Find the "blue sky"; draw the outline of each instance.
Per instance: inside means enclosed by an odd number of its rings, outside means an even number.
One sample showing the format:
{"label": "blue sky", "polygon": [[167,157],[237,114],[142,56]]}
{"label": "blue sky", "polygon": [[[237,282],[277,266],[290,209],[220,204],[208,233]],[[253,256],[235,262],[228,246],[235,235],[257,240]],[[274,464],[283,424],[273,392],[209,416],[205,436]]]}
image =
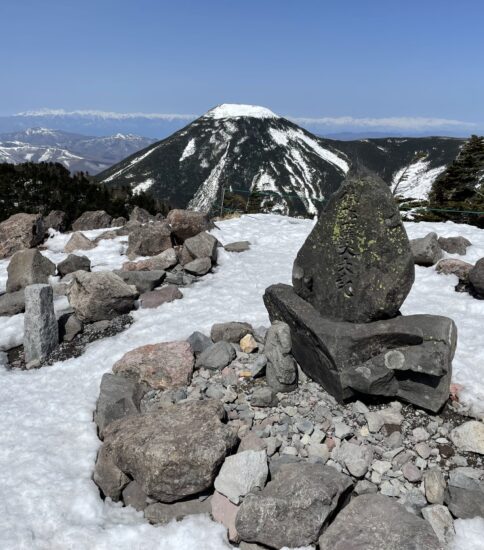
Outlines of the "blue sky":
{"label": "blue sky", "polygon": [[266,0],[178,0],[174,1],[136,0],[0,0],[2,79],[0,90],[0,116],[40,108],[126,112],[200,114],[218,103],[231,102],[265,105],[279,114],[296,117],[340,119],[342,129],[356,125],[377,129],[377,119],[393,118],[392,126],[413,126],[448,127],[461,132],[484,131],[484,3],[478,0],[385,0],[310,1]]}

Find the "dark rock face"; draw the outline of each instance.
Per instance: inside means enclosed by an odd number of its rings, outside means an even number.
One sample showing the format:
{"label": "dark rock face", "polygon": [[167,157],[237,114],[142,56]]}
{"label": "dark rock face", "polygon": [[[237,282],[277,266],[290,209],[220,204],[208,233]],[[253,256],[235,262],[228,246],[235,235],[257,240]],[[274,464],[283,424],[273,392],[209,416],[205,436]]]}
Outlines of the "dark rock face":
{"label": "dark rock face", "polygon": [[102,210],[100,211],[87,211],[82,214],[78,219],[73,222],[72,227],[73,231],[80,231],[98,229],[110,227],[112,221],[112,217],[104,211]]}
{"label": "dark rock face", "polygon": [[127,271],[115,270],[114,273],[120,277],[125,282],[129,285],[135,286],[140,294],[150,291],[161,284],[167,273],[163,270],[141,271]]}
{"label": "dark rock face", "polygon": [[484,258],[477,261],[474,267],[470,270],[469,275],[469,281],[471,285],[473,291],[480,297],[484,298]]}
{"label": "dark rock face", "polygon": [[43,242],[45,235],[45,227],[43,217],[39,214],[33,214],[19,213],[9,217],[8,219],[0,223],[0,259],[8,257],[22,249],[35,247]]}
{"label": "dark rock face", "polygon": [[263,296],[271,321],[282,320],[290,326],[292,338],[292,353],[305,373],[321,385],[340,401],[349,399],[360,393],[378,396],[393,396],[432,411],[438,411],[448,398],[451,374],[451,363],[455,350],[457,335],[456,326],[450,318],[425,315],[400,316],[393,319],[364,324],[348,323],[322,317],[310,304],[298,296],[290,286],[279,284],[268,288]]}
{"label": "dark rock face", "polygon": [[138,414],[139,410],[139,404],[141,396],[140,388],[136,381],[123,377],[114,375],[106,372],[101,379],[100,392],[97,402],[94,420],[98,428],[100,436],[103,437],[104,430],[111,422],[131,415]]}
{"label": "dark rock face", "polygon": [[408,239],[400,218],[399,211],[387,185],[378,176],[358,173],[347,178],[338,192],[333,195],[316,225],[297,255],[293,270],[293,283],[296,293],[314,306],[321,315],[352,322],[367,322],[396,316],[414,281],[414,263]]}
{"label": "dark rock face", "polygon": [[448,485],[445,494],[445,502],[453,515],[458,518],[466,519],[476,517],[484,517],[484,474],[482,470],[465,467],[463,468],[457,468],[450,473]]}
{"label": "dark rock face", "polygon": [[236,518],[236,528],[242,540],[264,544],[269,547],[279,549],[286,546],[292,548],[309,545],[316,542],[323,527],[337,508],[342,505],[352,487],[352,479],[330,467],[319,464],[301,463],[282,465],[274,477],[260,493],[250,494],[246,497],[240,508]]}
{"label": "dark rock face", "polygon": [[104,431],[104,443],[100,451],[96,465],[94,479],[106,496],[118,500],[120,492],[129,482],[130,478],[138,482],[145,494],[159,501],[167,503],[174,502],[199,493],[211,487],[225,456],[231,452],[239,442],[234,430],[221,422],[225,414],[222,403],[209,400],[172,405],[159,412],[147,413],[131,416],[112,422]]}
{"label": "dark rock face", "polygon": [[83,255],[68,254],[70,255],[57,265],[57,269],[60,276],[63,277],[68,274],[77,271],[85,271],[89,272],[91,269],[91,263],[89,258]]}
{"label": "dark rock face", "polygon": [[430,524],[416,515],[407,511],[405,507],[386,496],[366,494],[354,498],[347,507],[340,512],[334,521],[319,539],[319,550],[388,550],[392,549],[405,550],[437,550],[442,547]]}
{"label": "dark rock face", "polygon": [[53,210],[45,217],[44,222],[45,228],[46,230],[51,228],[57,231],[65,231],[67,228],[67,214],[63,211],[57,210]]}

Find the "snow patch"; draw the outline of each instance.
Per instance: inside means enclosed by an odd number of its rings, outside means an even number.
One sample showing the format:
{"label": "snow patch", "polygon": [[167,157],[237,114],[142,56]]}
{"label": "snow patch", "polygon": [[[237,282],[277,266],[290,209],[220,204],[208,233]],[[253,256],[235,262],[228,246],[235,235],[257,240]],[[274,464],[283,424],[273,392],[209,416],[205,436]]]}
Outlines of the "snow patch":
{"label": "snow patch", "polygon": [[227,118],[248,117],[263,119],[272,118],[272,119],[280,117],[265,107],[251,105],[239,104],[222,104],[202,115],[206,118],[221,119]]}
{"label": "snow patch", "polygon": [[227,147],[225,152],[215,166],[206,180],[200,186],[188,206],[188,209],[192,209],[200,211],[209,211],[216,201],[220,185],[219,180],[225,166],[229,149],[229,147]]}
{"label": "snow patch", "polygon": [[180,158],[180,162],[191,156],[195,153],[196,148],[195,147],[195,138],[192,138],[187,144]]}
{"label": "snow patch", "polygon": [[103,182],[108,182],[112,180],[127,171],[150,155],[153,152],[157,149],[157,147],[153,147],[143,154],[135,158],[129,162],[129,164],[125,166],[113,174],[104,179]]}
{"label": "snow patch", "polygon": [[429,170],[430,162],[426,158],[422,158],[398,170],[394,175],[392,181],[392,190],[394,194],[405,198],[422,199],[427,199],[433,183],[441,173],[445,171],[446,167],[445,165],[434,168]]}
{"label": "snow patch", "polygon": [[142,193],[143,192],[145,192],[152,187],[155,182],[156,181],[152,178],[147,178],[146,180],[136,185],[132,188],[132,191],[134,195],[138,195]]}

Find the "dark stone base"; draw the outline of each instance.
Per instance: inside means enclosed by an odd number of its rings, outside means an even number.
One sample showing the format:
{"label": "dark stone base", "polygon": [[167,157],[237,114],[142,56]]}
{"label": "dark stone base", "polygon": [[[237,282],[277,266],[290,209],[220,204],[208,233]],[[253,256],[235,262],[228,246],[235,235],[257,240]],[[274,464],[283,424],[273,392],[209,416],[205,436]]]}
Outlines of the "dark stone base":
{"label": "dark stone base", "polygon": [[452,320],[443,316],[422,315],[400,316],[392,319],[361,324],[339,321],[324,317],[310,304],[298,296],[290,285],[277,284],[266,289],[264,300],[271,322],[278,320],[286,322],[291,328],[293,354],[303,371],[311,378],[320,384],[340,402],[364,395],[395,397],[436,413],[448,399],[451,376],[451,368],[457,340],[457,328]]}

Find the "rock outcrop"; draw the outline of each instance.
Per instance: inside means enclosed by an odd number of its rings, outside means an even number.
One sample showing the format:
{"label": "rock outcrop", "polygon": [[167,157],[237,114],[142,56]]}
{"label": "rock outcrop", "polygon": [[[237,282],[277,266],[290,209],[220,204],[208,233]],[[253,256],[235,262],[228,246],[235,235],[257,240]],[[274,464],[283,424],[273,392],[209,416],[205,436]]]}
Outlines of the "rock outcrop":
{"label": "rock outcrop", "polygon": [[42,243],[45,236],[45,227],[43,217],[39,214],[33,214],[19,213],[9,217],[8,219],[0,223],[0,259],[8,257],[12,255],[16,252],[25,248],[32,248]]}

